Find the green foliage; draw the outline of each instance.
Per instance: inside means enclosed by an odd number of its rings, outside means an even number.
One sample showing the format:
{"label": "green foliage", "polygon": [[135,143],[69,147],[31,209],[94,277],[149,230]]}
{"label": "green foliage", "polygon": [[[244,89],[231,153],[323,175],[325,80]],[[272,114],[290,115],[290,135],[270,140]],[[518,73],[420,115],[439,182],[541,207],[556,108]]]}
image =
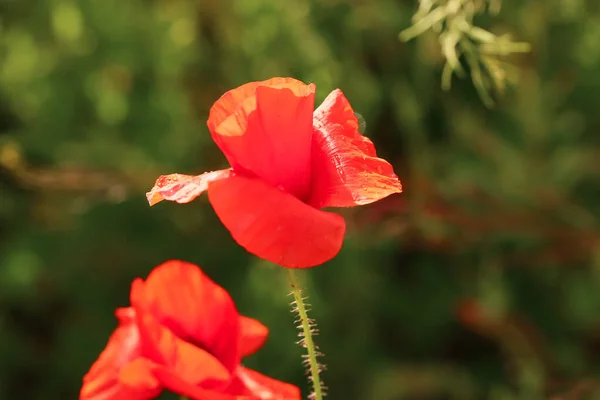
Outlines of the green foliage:
{"label": "green foliage", "polygon": [[[531,53],[512,58],[520,82],[497,97],[494,109],[486,109],[471,80],[458,80],[450,92],[440,88],[440,78],[464,65],[475,76],[464,47],[453,47],[452,22],[404,44],[397,35],[409,27],[419,5],[416,1],[270,0],[193,1],[189,0],[41,0],[36,2],[0,1],[0,371],[0,399],[75,399],[83,376],[104,345],[115,324],[113,309],[127,304],[130,281],[171,257],[199,263],[213,279],[230,291],[242,313],[262,320],[272,331],[266,346],[248,360],[248,365],[274,377],[296,383],[309,393],[288,301],[285,271],[261,262],[235,244],[204,198],[187,205],[161,204],[150,209],[143,196],[160,173],[212,171],[226,164],[204,125],[210,106],[223,92],[245,82],[288,75],[317,84],[317,102],[339,86],[367,122],[367,133],[383,156],[391,160],[404,185],[405,193],[361,209],[341,210],[348,223],[347,239],[340,255],[325,266],[301,273],[320,329],[319,344],[328,368],[323,377],[331,399],[495,399],[590,398],[598,387],[600,336],[600,112],[600,7],[586,0],[504,1],[498,13],[468,14],[468,29],[461,31],[482,57],[504,52],[483,43],[492,31],[496,45],[508,33],[531,45]],[[496,91],[495,70],[479,58],[482,77]]]}
{"label": "green foliage", "polygon": [[529,52],[530,46],[526,43],[512,41],[510,34],[497,36],[488,31],[473,25],[473,20],[476,14],[486,11],[495,16],[500,10],[501,0],[420,0],[418,12],[413,16],[414,25],[400,33],[400,39],[406,41],[411,39],[429,30],[434,30],[439,36],[441,51],[446,59],[442,75],[442,88],[450,90],[452,75],[464,76],[465,72],[459,60],[462,56],[468,65],[474,85],[486,106],[491,107],[494,103],[489,91],[493,89],[502,93],[505,88],[507,82],[515,81],[517,73],[515,68],[503,61],[498,57],[518,53]]}

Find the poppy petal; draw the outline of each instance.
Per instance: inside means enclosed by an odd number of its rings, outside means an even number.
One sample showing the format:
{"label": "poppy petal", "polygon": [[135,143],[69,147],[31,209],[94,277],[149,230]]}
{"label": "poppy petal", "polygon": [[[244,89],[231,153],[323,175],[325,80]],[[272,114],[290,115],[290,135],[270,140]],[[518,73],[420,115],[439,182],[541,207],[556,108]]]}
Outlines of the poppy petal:
{"label": "poppy petal", "polygon": [[228,176],[232,170],[229,169],[204,173],[200,175],[194,176],[175,173],[176,174],[161,175],[156,181],[150,192],[146,193],[146,197],[151,207],[161,201],[165,200],[174,201],[178,203],[187,203],[193,200],[206,190],[209,182],[214,180],[221,179]]}
{"label": "poppy petal", "polygon": [[153,363],[145,358],[140,357],[125,365],[121,370],[119,376],[119,380],[127,387],[133,391],[139,393],[146,391],[147,394],[153,394],[155,395],[145,398],[152,398],[158,395],[162,391],[162,387],[152,372]]}
{"label": "poppy petal", "polygon": [[209,199],[216,213],[238,244],[257,256],[285,267],[294,268],[302,268],[313,267],[331,259],[338,253],[342,245],[345,231],[345,220],[339,215],[318,210],[304,203],[288,193],[273,187],[259,179],[234,175],[211,183],[208,190]]}
{"label": "poppy petal", "polygon": [[254,370],[240,366],[237,370],[235,380],[242,385],[245,389],[243,394],[248,394],[262,400],[268,400],[272,399],[283,400],[301,400],[301,392],[297,386],[271,378]]}
{"label": "poppy petal", "polygon": [[263,346],[267,338],[269,332],[267,327],[257,320],[248,317],[240,316],[241,336],[241,356],[244,357],[255,353],[259,348]]}
{"label": "poppy petal", "polygon": [[309,195],[310,185],[312,118],[314,107],[315,84],[307,85],[300,81],[289,78],[275,78],[267,81],[250,83],[228,92],[217,101],[211,109],[208,123],[213,139],[225,155],[235,171],[258,176],[276,187],[280,187],[299,198],[304,199]]}
{"label": "poppy petal", "polygon": [[131,301],[132,305],[136,310],[136,318],[139,329],[142,354],[150,360],[166,368],[192,384],[205,383],[217,386],[223,386],[231,379],[230,374],[226,367],[214,356],[204,349],[182,339],[161,323],[150,313],[147,307],[152,303],[146,298],[142,280],[138,279],[132,284]]}
{"label": "poppy petal", "polygon": [[256,400],[256,398],[251,396],[241,396],[223,393],[221,390],[213,390],[205,388],[199,385],[193,384],[182,379],[179,376],[164,368],[158,368],[153,372],[157,378],[161,383],[163,387],[173,392],[192,400]]}
{"label": "poppy petal", "polygon": [[327,207],[347,207],[368,204],[388,196],[402,191],[402,186],[391,165],[385,160],[377,157],[374,145],[370,140],[360,134],[358,121],[351,106],[341,90],[335,89],[315,111],[313,123],[314,128],[312,162],[312,194],[309,203],[318,208]]}
{"label": "poppy petal", "polygon": [[136,284],[143,293],[137,297],[144,300],[143,307],[149,310],[158,319],[159,323],[167,327],[179,337],[211,352],[229,369],[233,370],[240,360],[239,345],[238,340],[240,329],[239,315],[233,301],[227,292],[205,275],[199,267],[187,262],[176,260],[170,260],[156,267],[149,275],[144,284]]}
{"label": "poppy petal", "polygon": [[80,394],[80,400],[87,400],[148,399],[156,396],[160,390],[154,384],[138,385],[134,388],[124,385],[119,378],[120,371],[129,363],[139,357],[141,349],[139,332],[134,319],[134,311],[130,309],[119,309],[117,313],[120,323],[110,337],[106,346],[95,363],[91,367],[89,371],[83,378],[83,384]]}

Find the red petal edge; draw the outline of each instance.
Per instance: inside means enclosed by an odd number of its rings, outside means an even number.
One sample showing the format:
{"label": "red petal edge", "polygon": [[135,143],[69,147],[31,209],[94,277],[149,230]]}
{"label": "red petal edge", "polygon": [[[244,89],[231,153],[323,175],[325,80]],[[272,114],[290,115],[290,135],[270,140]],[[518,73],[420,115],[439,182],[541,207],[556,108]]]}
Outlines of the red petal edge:
{"label": "red petal edge", "polygon": [[247,127],[247,120],[244,118],[238,118],[236,113],[246,116],[252,112],[256,107],[256,89],[261,86],[277,89],[286,88],[292,90],[293,94],[298,97],[305,97],[314,93],[316,88],[314,84],[307,85],[300,81],[292,78],[275,77],[267,80],[262,81],[250,82],[228,91],[219,98],[211,108],[207,124],[213,139],[222,150],[221,143],[222,136],[238,136],[243,135]]}
{"label": "red petal edge", "polygon": [[151,377],[144,377],[140,376],[133,386],[126,384],[131,382],[122,382],[119,377],[122,370],[140,356],[141,349],[139,332],[135,322],[135,311],[130,308],[117,309],[116,315],[120,321],[119,325],[110,337],[105,348],[83,379],[83,384],[80,394],[80,400],[119,400],[123,399],[142,400],[156,397],[161,390]]}
{"label": "red petal edge", "polygon": [[[166,389],[192,400],[256,400],[256,398],[252,396],[238,396],[224,393],[220,390],[210,390],[184,380],[179,376],[164,368],[155,368],[154,373],[157,378]],[[271,400],[277,400],[275,399],[268,399]]]}
{"label": "red petal edge", "polygon": [[204,173],[200,175],[194,176],[175,173],[167,175],[161,175],[156,181],[152,189],[146,195],[149,205],[152,206],[159,202],[164,200],[173,201],[183,204],[192,201],[207,189],[209,182],[227,177],[231,173],[231,169],[227,169]]}
{"label": "red petal edge", "polygon": [[240,321],[241,333],[240,337],[241,345],[241,356],[245,357],[254,353],[263,346],[268,336],[269,331],[267,327],[257,320],[244,316],[240,316]]}
{"label": "red petal edge", "polygon": [[316,266],[329,260],[337,254],[342,246],[345,230],[345,220],[339,215],[318,210],[306,204],[289,194],[271,186],[259,179],[232,175],[227,178],[211,182],[208,189],[209,199],[217,215],[230,232],[235,241],[250,252],[262,258],[288,268],[304,268]]}
{"label": "red petal edge", "polygon": [[335,89],[315,111],[313,121],[312,194],[309,203],[316,207],[349,207],[368,204],[402,191],[402,186],[391,165],[385,160],[377,157],[374,145],[370,140],[360,134],[358,122],[351,106],[341,90]]}
{"label": "red petal edge", "polygon": [[276,399],[279,400],[301,400],[301,392],[297,386],[271,378],[254,370],[240,366],[237,371],[236,377],[238,382],[242,384],[246,392],[259,399],[264,400]]}

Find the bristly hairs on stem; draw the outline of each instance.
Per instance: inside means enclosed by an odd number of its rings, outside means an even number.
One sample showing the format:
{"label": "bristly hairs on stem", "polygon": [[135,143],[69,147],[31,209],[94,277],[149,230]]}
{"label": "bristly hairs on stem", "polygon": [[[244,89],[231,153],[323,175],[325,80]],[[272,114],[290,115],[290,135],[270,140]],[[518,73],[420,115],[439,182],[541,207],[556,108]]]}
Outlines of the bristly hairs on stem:
{"label": "bristly hairs on stem", "polygon": [[325,370],[325,366],[318,361],[318,358],[323,356],[313,339],[314,336],[318,335],[318,329],[315,321],[307,316],[310,309],[310,304],[306,303],[307,297],[304,297],[302,290],[299,285],[293,269],[288,269],[288,277],[292,290],[291,294],[294,298],[291,304],[291,312],[296,315],[295,324],[300,331],[299,334],[300,340],[296,343],[307,349],[307,354],[303,355],[303,364],[307,369],[307,374],[310,378],[313,388],[313,393],[309,394],[309,399],[314,400],[322,400],[326,393],[326,388],[321,380],[320,373]]}

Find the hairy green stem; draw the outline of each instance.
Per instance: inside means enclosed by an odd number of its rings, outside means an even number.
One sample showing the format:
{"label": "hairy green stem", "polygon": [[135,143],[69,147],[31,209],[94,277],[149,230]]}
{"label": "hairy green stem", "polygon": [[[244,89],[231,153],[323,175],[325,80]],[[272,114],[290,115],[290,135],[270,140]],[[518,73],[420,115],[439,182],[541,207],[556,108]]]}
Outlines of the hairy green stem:
{"label": "hairy green stem", "polygon": [[314,392],[314,400],[323,400],[323,392],[322,383],[320,377],[320,369],[317,357],[318,356],[317,349],[313,340],[313,334],[311,321],[309,320],[303,298],[302,291],[297,282],[296,273],[294,269],[288,269],[288,276],[291,287],[294,300],[299,317],[299,321],[302,329],[303,335],[302,343],[307,348],[309,369]]}

